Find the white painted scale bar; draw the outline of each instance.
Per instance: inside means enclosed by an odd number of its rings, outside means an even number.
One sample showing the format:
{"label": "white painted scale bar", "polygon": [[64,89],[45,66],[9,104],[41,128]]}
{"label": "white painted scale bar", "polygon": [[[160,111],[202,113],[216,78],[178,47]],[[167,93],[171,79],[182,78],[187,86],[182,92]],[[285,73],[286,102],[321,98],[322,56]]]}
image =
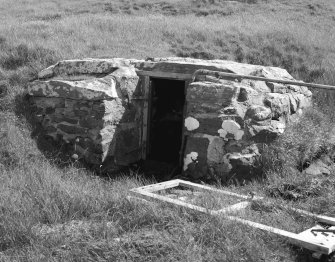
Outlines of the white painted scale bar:
{"label": "white painted scale bar", "polygon": [[[287,239],[290,243],[319,253],[329,255],[335,251],[335,233],[331,232],[317,232],[312,230],[323,228],[320,226],[315,226],[298,234],[276,228],[237,217],[232,215],[228,215],[243,209],[250,205],[251,201],[264,199],[261,197],[252,197],[218,189],[178,179],[160,183],[154,184],[132,189],[131,192],[145,199],[154,199],[158,200],[212,215],[224,215],[224,218],[231,220],[259,229],[276,234]],[[170,196],[157,195],[155,192],[171,188],[177,187],[179,186],[204,191],[208,191],[231,196],[244,201],[229,206],[219,210],[214,210],[191,204],[179,199],[175,199]],[[317,215],[304,210],[297,209],[288,207],[289,209],[306,216],[311,217],[321,222],[331,225],[330,229],[335,229],[335,218],[321,215]]]}

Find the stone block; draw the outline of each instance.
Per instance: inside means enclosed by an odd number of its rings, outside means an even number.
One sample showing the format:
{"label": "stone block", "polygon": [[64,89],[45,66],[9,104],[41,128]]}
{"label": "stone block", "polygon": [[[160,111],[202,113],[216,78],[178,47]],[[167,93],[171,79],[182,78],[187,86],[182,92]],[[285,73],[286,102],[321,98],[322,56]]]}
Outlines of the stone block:
{"label": "stone block", "polygon": [[296,97],[295,99],[294,95],[289,93],[288,95],[290,103],[290,108],[291,114],[293,114],[297,111],[298,107],[298,103]]}
{"label": "stone block", "polygon": [[314,162],[307,168],[303,171],[304,173],[308,175],[315,176],[325,175],[327,176],[331,174],[331,169],[332,171],[333,166],[329,166],[323,162],[323,161],[319,159]]}
{"label": "stone block", "polygon": [[228,153],[237,152],[241,152],[244,145],[243,146],[243,141],[229,140],[230,141],[226,141],[225,146],[225,151]]}
{"label": "stone block", "polygon": [[130,103],[130,102],[134,95],[138,95],[137,89],[138,87],[139,78],[136,73],[134,68],[130,67],[120,67],[108,76],[107,78],[112,77],[114,80],[116,84],[116,90],[118,97]]}
{"label": "stone block", "polygon": [[81,118],[87,116],[90,112],[87,110],[85,110],[73,109],[73,112],[75,116]]}
{"label": "stone block", "polygon": [[247,79],[242,79],[241,82],[245,87],[249,87],[253,89],[256,92],[260,94],[270,93],[271,91],[271,90],[264,81],[258,81]]}
{"label": "stone block", "polygon": [[207,151],[209,144],[208,138],[204,137],[198,137],[188,136],[186,142],[186,146],[184,156],[184,162],[183,169],[186,174],[193,178],[198,178],[202,177],[207,176],[208,167],[207,162]]}
{"label": "stone block", "polygon": [[262,121],[268,119],[270,119],[272,115],[272,112],[270,108],[262,106],[257,105],[253,105],[249,107],[246,113],[246,117],[250,118],[256,121]]}
{"label": "stone block", "polygon": [[89,116],[91,117],[84,117],[79,120],[79,125],[82,127],[90,129],[97,128],[102,128],[104,123],[105,122],[101,119],[96,119],[95,117]]}
{"label": "stone block", "polygon": [[45,114],[51,114],[55,112],[55,108],[53,107],[48,107],[46,108],[45,109]]}
{"label": "stone block", "polygon": [[77,137],[74,142],[75,146],[75,148],[78,146],[85,150],[89,153],[98,154],[102,154],[103,152],[102,145],[100,144],[95,143],[94,140],[91,139],[87,137]]}
{"label": "stone block", "polygon": [[306,97],[310,97],[312,96],[312,92],[305,86],[289,85],[288,86],[289,91],[296,93],[299,93],[305,95]]}
{"label": "stone block", "polygon": [[130,61],[127,59],[118,58],[106,59],[94,59],[91,58],[87,59],[63,60],[54,65],[44,70],[39,73],[39,78],[46,78],[56,76],[61,76],[66,77],[64,76],[83,75],[104,75],[109,74],[116,70],[117,68],[126,66],[130,66]]}
{"label": "stone block", "polygon": [[74,125],[78,124],[79,120],[79,118],[73,118],[62,115],[58,115],[58,114],[56,115],[52,115],[51,117],[51,121],[54,123],[60,123],[65,122],[69,124]]}
{"label": "stone block", "polygon": [[[234,179],[238,181],[242,181],[245,180],[249,181],[260,175],[262,171],[261,168],[256,165],[256,162],[259,156],[255,153],[244,154],[238,153],[234,153],[227,156],[228,161],[230,165],[231,169],[229,174],[235,174]],[[221,179],[224,180],[231,179],[231,177],[227,176]]]}
{"label": "stone block", "polygon": [[235,115],[237,113],[237,109],[233,106],[230,106],[223,108],[222,113],[226,115]]}
{"label": "stone block", "polygon": [[288,92],[288,87],[283,84],[280,83],[266,82],[267,86],[270,88],[272,93],[278,93],[283,94]]}
{"label": "stone block", "polygon": [[80,81],[55,80],[41,81],[35,81],[28,86],[28,94],[33,96],[52,97],[72,99],[79,100],[95,100],[112,99],[116,97],[112,87],[115,83],[93,78]]}
{"label": "stone block", "polygon": [[205,136],[208,138],[209,142],[209,143],[207,151],[207,161],[208,165],[210,165],[214,163],[221,163],[223,159],[224,154],[226,153],[225,148],[226,141],[220,137],[214,136]]}
{"label": "stone block", "polygon": [[88,132],[88,137],[90,137],[93,141],[94,139],[94,142],[98,144],[101,143],[101,137],[100,133],[101,129],[96,127],[92,129],[89,129]]}
{"label": "stone block", "polygon": [[240,91],[237,100],[239,102],[245,102],[253,97],[257,96],[258,94],[258,92],[251,87],[249,86],[244,86],[240,88]]}
{"label": "stone block", "polygon": [[78,135],[78,136],[87,134],[88,130],[85,128],[74,125],[58,124],[57,127],[60,130],[68,134],[74,134]]}
{"label": "stone block", "polygon": [[220,117],[216,114],[195,114],[197,115],[190,116],[186,118],[188,120],[193,119],[194,122],[196,122],[195,126],[199,126],[197,128],[189,122],[185,121],[185,126],[187,131],[211,135],[218,135],[218,130],[221,129],[222,121]]}
{"label": "stone block", "polygon": [[269,93],[268,93],[265,98],[264,100],[264,104],[269,107],[270,107],[273,115],[273,118],[277,119],[282,116],[286,116],[290,114],[290,99],[288,95],[287,94]]}
{"label": "stone block", "polygon": [[286,126],[284,122],[281,121],[271,120],[270,121],[258,122],[257,123],[253,122],[248,123],[246,130],[247,130],[249,139],[251,139],[257,143],[268,143],[272,142],[280,135],[284,132]]}
{"label": "stone block", "polygon": [[297,102],[298,109],[304,109],[310,106],[311,104],[311,99],[302,94],[292,94],[292,95]]}
{"label": "stone block", "polygon": [[65,99],[63,98],[51,98],[45,99],[45,97],[41,97],[33,96],[32,99],[33,103],[37,105],[38,107],[45,108],[49,107],[56,108],[60,108],[65,107]]}
{"label": "stone block", "polygon": [[[224,107],[231,105],[232,102],[236,100],[239,93],[239,86],[232,86],[215,83],[205,82],[194,82],[189,85],[187,94],[186,99],[188,103],[188,107],[187,109],[188,113],[199,113],[205,111],[208,113],[212,113]],[[200,109],[204,108],[204,110]]]}
{"label": "stone block", "polygon": [[250,86],[254,88],[257,92],[257,93],[261,94],[270,93],[271,91],[271,89],[267,86],[266,82],[262,81],[251,81]]}
{"label": "stone block", "polygon": [[44,129],[46,133],[55,133],[57,130],[57,128],[53,126],[49,126],[51,125],[47,126],[44,128]]}
{"label": "stone block", "polygon": [[99,131],[98,137],[99,141],[103,144],[110,143],[114,138],[116,132],[117,126],[115,125],[109,124],[111,125],[107,125]]}
{"label": "stone block", "polygon": [[236,121],[232,120],[224,120],[222,123],[221,127],[218,131],[219,136],[228,141],[229,139],[240,140],[242,139],[244,135],[244,131],[241,127]]}

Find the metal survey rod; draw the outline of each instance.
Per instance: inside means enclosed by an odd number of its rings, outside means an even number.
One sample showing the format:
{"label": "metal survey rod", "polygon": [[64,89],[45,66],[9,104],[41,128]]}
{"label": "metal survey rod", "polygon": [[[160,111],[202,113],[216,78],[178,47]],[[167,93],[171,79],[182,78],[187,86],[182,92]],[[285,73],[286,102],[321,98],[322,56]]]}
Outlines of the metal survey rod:
{"label": "metal survey rod", "polygon": [[204,69],[200,69],[196,71],[195,72],[193,76],[193,81],[198,76],[196,75],[203,74],[210,75],[214,76],[218,78],[226,78],[224,77],[234,78],[256,80],[261,81],[278,83],[295,85],[316,88],[332,90],[335,90],[335,86],[318,84],[301,82],[297,81],[268,78],[255,76],[230,73],[223,72]]}

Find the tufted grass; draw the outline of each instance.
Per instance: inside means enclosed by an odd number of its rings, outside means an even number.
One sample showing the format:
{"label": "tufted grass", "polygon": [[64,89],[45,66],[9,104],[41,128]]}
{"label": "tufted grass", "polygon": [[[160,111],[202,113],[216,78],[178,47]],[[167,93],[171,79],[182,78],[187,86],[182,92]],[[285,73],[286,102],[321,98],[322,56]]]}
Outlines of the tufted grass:
{"label": "tufted grass", "polygon": [[[36,261],[76,261],[80,260],[117,261],[137,260],[142,261],[198,261],[203,259],[207,261],[216,261],[222,259],[226,261],[240,261],[244,259],[251,261],[265,260],[270,261],[282,260],[287,261],[303,260],[309,255],[305,251],[293,248],[279,238],[220,218],[216,218],[161,203],[136,201],[128,201],[128,189],[154,182],[146,180],[134,173],[111,179],[103,179],[92,175],[76,163],[61,169],[40,154],[33,142],[26,141],[29,134],[18,121],[14,125],[11,121],[1,126],[2,130],[8,130],[7,137],[2,142],[2,153],[6,150],[8,159],[1,167],[0,199],[1,213],[0,217],[1,247],[1,259],[5,261],[21,260]],[[293,224],[284,216],[275,215],[277,219],[276,223],[281,227],[295,229]],[[261,209],[256,212],[264,223],[272,224],[273,215],[268,214]],[[231,187],[230,189],[238,192],[250,190],[252,185],[242,187]],[[53,231],[49,234],[42,232],[43,225]],[[309,226],[309,223],[300,223],[300,226]],[[299,202],[293,204],[299,207]],[[294,216],[289,215],[292,221]]]}
{"label": "tufted grass", "polygon": [[[28,81],[35,78],[37,72],[61,59],[92,57],[121,57],[136,58],[174,56],[187,56],[206,59],[218,58],[250,63],[284,67],[297,78],[302,80],[335,85],[335,50],[334,46],[335,34],[334,0],[321,1],[245,0],[233,2],[221,0],[200,0],[192,1],[170,0],[162,1],[136,0],[97,1],[91,0],[54,1],[20,0],[14,1],[0,0],[0,73],[0,261],[221,261],[310,261],[310,254],[305,250],[294,248],[278,237],[218,218],[214,218],[160,203],[145,203],[127,200],[128,189],[152,182],[133,172],[110,178],[102,178],[83,168],[80,163],[58,159],[58,148],[51,156],[42,151],[26,119],[29,112],[22,94]],[[285,194],[288,185],[295,188],[295,192],[305,192],[300,199],[286,200],[280,197],[270,198],[276,204],[289,205],[335,216],[334,201],[334,172],[328,177],[308,177],[297,171],[307,163],[320,156],[335,156],[329,142],[332,138],[334,122],[334,91],[314,91],[315,107],[308,112],[299,123],[292,124],[284,135],[276,143],[264,149],[263,160],[265,180],[226,186],[230,190],[247,194],[250,190],[267,197],[277,190]],[[281,212],[269,215],[261,209],[259,214],[265,223],[271,224],[275,217],[278,227],[295,229],[292,215]],[[42,225],[55,230],[53,234],[41,234]],[[300,221],[299,226],[305,227],[310,226],[308,221]]]}

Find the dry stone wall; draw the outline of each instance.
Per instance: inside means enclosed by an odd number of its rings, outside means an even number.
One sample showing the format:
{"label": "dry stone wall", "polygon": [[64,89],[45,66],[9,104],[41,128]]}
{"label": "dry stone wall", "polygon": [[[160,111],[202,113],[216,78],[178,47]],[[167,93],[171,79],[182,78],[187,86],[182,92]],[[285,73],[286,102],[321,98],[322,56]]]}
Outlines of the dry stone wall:
{"label": "dry stone wall", "polygon": [[164,78],[184,77],[187,83],[186,96],[182,152],[184,160],[182,170],[188,176],[194,178],[212,178],[226,180],[233,178],[248,179],[256,172],[256,161],[264,144],[271,142],[285,131],[288,122],[297,120],[302,112],[311,103],[311,92],[305,87],[252,80],[223,78],[211,71],[196,71],[201,69],[287,80],[295,80],[285,69],[237,63],[232,61],[214,60],[208,61],[185,58],[152,58],[146,61],[142,60],[114,58],[115,59],[91,59],[62,61],[40,72],[38,80],[31,83],[27,91],[37,120],[43,127],[46,135],[57,141],[69,144],[73,153],[91,163],[100,164],[107,161],[116,165],[125,165],[135,162],[143,157],[143,149],[146,141],[142,141],[146,116],[144,108],[148,85],[143,79],[143,73]]}
{"label": "dry stone wall", "polygon": [[117,60],[106,61],[92,60],[84,61],[76,61],[62,62],[45,70],[40,73],[40,80],[32,82],[27,91],[30,96],[31,105],[35,113],[35,118],[43,126],[45,135],[50,137],[59,142],[70,144],[74,154],[90,163],[100,164],[108,158],[113,158],[112,162],[122,164],[136,161],[140,152],[136,151],[140,143],[142,105],[135,102],[129,103],[136,95],[141,95],[141,90],[137,90],[139,78],[135,72],[135,68]]}
{"label": "dry stone wall", "polygon": [[[189,86],[187,96],[187,110],[185,122],[185,134],[187,138],[183,171],[193,178],[214,178],[223,180],[236,179],[248,179],[258,172],[256,162],[263,144],[269,143],[283,133],[288,122],[295,120],[310,103],[312,94],[306,87],[294,86],[261,81],[245,80],[241,81],[222,79],[218,76],[210,75],[206,74],[198,74],[193,82]],[[285,70],[273,68],[269,69],[263,68],[248,73],[251,75],[279,79],[295,80]]]}

